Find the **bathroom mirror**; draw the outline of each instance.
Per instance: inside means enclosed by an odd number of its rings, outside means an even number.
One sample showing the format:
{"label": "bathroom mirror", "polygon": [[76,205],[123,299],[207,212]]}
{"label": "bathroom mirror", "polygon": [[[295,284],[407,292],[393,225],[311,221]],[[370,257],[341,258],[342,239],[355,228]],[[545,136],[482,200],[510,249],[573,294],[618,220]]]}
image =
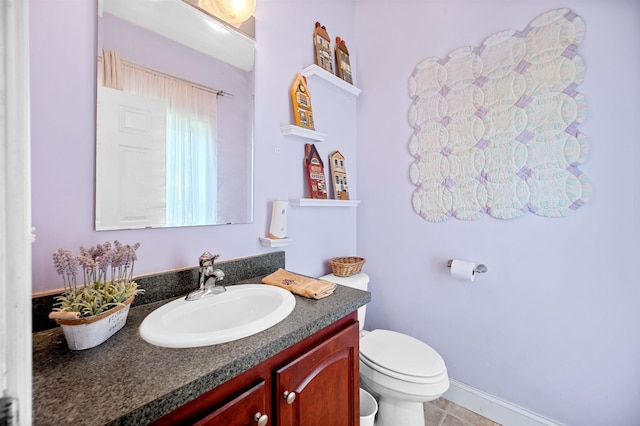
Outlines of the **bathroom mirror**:
{"label": "bathroom mirror", "polygon": [[96,230],[105,230],[248,223],[253,220],[253,148],[255,43],[253,37],[253,17],[237,29],[213,17],[197,7],[197,0],[98,0],[96,143]]}

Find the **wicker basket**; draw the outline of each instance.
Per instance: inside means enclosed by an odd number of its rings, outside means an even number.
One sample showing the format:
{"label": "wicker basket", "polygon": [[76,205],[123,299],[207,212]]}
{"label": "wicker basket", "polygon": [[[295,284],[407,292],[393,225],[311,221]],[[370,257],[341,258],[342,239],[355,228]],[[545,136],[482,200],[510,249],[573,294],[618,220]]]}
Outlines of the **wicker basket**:
{"label": "wicker basket", "polygon": [[361,272],[363,266],[366,260],[360,257],[338,257],[332,259],[328,262],[332,269],[334,276],[345,277],[353,275]]}

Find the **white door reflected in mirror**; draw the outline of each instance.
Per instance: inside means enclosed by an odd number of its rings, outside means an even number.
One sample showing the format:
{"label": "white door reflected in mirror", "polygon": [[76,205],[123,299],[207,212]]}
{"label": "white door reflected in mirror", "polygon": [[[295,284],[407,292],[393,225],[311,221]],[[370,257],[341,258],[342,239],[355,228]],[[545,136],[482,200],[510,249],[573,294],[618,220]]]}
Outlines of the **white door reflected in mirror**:
{"label": "white door reflected in mirror", "polygon": [[122,91],[99,86],[98,91],[98,116],[96,129],[97,155],[102,161],[96,163],[96,229],[125,229],[152,226],[164,226],[166,222],[166,170],[165,151],[166,108],[164,103]]}

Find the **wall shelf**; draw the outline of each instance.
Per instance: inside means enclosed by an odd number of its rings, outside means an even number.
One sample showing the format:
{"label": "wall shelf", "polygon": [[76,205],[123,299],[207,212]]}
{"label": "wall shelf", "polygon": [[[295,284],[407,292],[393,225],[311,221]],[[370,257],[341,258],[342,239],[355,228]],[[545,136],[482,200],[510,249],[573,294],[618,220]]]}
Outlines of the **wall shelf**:
{"label": "wall shelf", "polygon": [[282,134],[286,136],[289,135],[293,135],[298,136],[316,141],[323,141],[327,136],[327,134],[312,130],[293,125],[282,125],[281,130]]}
{"label": "wall shelf", "polygon": [[324,199],[298,198],[300,199],[289,199],[289,201],[292,206],[305,207],[355,207],[361,202],[358,200],[346,200]]}
{"label": "wall shelf", "polygon": [[259,237],[260,241],[261,241],[262,245],[269,247],[279,247],[286,246],[291,242],[294,240],[289,238],[277,239],[267,238],[263,237]]}
{"label": "wall shelf", "polygon": [[361,89],[360,89],[325,70],[317,65],[313,64],[303,69],[301,73],[304,77],[316,76],[342,89],[355,96],[357,96],[361,93]]}

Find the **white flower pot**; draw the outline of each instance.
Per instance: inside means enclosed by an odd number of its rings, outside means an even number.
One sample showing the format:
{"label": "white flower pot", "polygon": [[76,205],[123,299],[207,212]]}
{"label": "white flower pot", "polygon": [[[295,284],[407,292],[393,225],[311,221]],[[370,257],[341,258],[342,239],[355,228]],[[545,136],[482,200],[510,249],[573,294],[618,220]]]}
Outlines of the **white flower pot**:
{"label": "white flower pot", "polygon": [[66,340],[70,350],[82,350],[92,348],[101,344],[111,337],[125,325],[131,304],[135,297],[133,294],[124,304],[94,316],[76,319],[56,319],[56,321],[62,328]]}

